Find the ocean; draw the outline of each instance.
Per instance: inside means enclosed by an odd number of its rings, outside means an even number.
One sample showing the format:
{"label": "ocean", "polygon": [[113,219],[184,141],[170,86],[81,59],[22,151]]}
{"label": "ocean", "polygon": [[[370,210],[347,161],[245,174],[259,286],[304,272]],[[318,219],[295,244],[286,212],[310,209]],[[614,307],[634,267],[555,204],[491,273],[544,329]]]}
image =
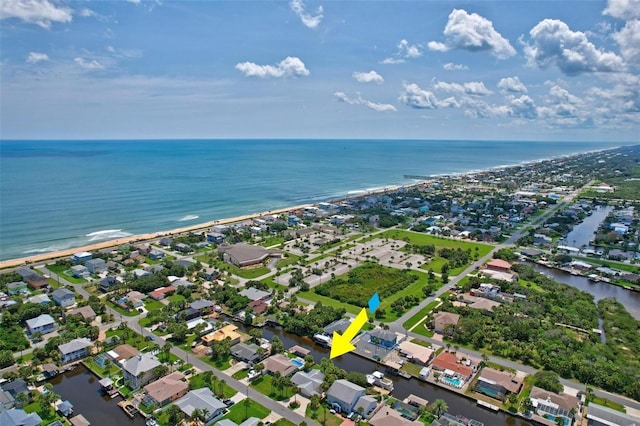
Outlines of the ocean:
{"label": "ocean", "polygon": [[157,232],[219,219],[352,195],[395,185],[415,183],[403,175],[436,176],[518,164],[524,162],[613,147],[620,143],[399,140],[153,140],[83,141],[5,141],[0,141],[0,261],[74,247],[134,234]]}

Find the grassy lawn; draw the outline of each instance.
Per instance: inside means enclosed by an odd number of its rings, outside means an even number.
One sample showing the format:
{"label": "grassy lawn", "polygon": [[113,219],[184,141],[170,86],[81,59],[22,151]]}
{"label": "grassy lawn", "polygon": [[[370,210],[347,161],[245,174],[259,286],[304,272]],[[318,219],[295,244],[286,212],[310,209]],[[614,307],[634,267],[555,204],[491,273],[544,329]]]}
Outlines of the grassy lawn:
{"label": "grassy lawn", "polygon": [[412,327],[417,324],[430,312],[437,306],[442,302],[434,300],[422,309],[409,319],[403,323],[403,327],[408,330]]}
{"label": "grassy lawn", "polygon": [[422,367],[419,366],[410,362],[406,362],[402,367],[401,370],[406,372],[410,374],[415,377],[419,377]]}
{"label": "grassy lawn", "polygon": [[231,358],[230,354],[225,357],[216,359],[215,361],[210,359],[209,357],[200,357],[200,359],[204,361],[208,364],[221,371],[228,369],[231,365],[230,362]]}
{"label": "grassy lawn", "polygon": [[[214,380],[210,383],[205,383],[203,372],[194,376],[189,379],[189,384],[192,389],[197,389],[205,387],[209,387],[213,391],[215,395],[220,395],[220,390],[221,384],[220,380]],[[227,384],[223,382],[222,386],[222,390],[223,394],[222,398],[229,398],[235,395],[237,392]],[[215,392],[214,389],[214,385],[215,387]]]}
{"label": "grassy lawn", "polygon": [[284,418],[282,418],[278,420],[275,422],[271,424],[274,426],[296,426],[295,423],[293,423],[290,421]]}
{"label": "grassy lawn", "polygon": [[493,247],[490,245],[472,242],[470,241],[463,241],[441,237],[437,237],[425,234],[415,232],[399,230],[388,230],[376,236],[381,239],[385,237],[398,240],[403,240],[408,237],[410,243],[416,245],[426,245],[431,244],[435,245],[437,249],[442,248],[460,248],[463,250],[471,249],[472,254],[477,246],[480,258],[491,251]]}
{"label": "grassy lawn", "polygon": [[126,330],[117,329],[113,330],[107,330],[106,335],[107,337],[118,336],[120,339],[120,344],[126,343],[140,350],[150,345],[150,342],[144,340],[141,335],[132,330],[128,331],[129,335],[128,339],[124,340],[123,336]]}
{"label": "grassy lawn", "polygon": [[88,282],[84,279],[74,277],[71,275],[66,273],[66,271],[71,269],[65,266],[55,265],[47,265],[46,267],[49,271],[53,272],[71,283],[78,284],[84,283]]}
{"label": "grassy lawn", "polygon": [[244,278],[249,279],[254,279],[270,272],[269,268],[262,266],[254,268],[248,269],[242,269],[234,265],[226,263],[218,259],[214,255],[213,262],[210,262],[211,256],[207,254],[207,255],[196,256],[195,259],[205,263],[207,263],[211,266],[221,270],[227,271],[234,275]]}
{"label": "grassy lawn", "polygon": [[114,375],[120,371],[118,367],[110,362],[108,368],[101,367],[100,365],[96,363],[92,357],[88,358],[84,361],[85,366],[89,368],[89,369],[93,371],[101,377],[105,377],[109,376]]}
{"label": "grassy lawn", "polygon": [[232,376],[234,379],[239,380],[246,378],[248,375],[250,370],[248,369],[242,369],[244,370],[240,370],[234,373]]}
{"label": "grassy lawn", "polygon": [[322,301],[323,305],[330,306],[336,308],[344,308],[348,312],[357,315],[362,308],[352,305],[340,302],[331,298],[319,295],[311,291],[306,292],[297,292],[296,295],[300,298],[306,299],[315,302]]}
{"label": "grassy lawn", "polygon": [[169,300],[171,302],[181,302],[185,300],[185,298],[183,295],[176,293],[174,293],[172,294],[165,299]]}
{"label": "grassy lawn", "polygon": [[593,395],[588,396],[588,403],[592,402],[596,404],[604,406],[620,412],[626,412],[626,410],[623,405],[607,399]]}
{"label": "grassy lawn", "polygon": [[270,410],[256,402],[249,399],[248,406],[244,400],[237,403],[230,408],[228,413],[222,419],[228,419],[238,424],[242,423],[245,420],[250,417],[254,417],[262,419],[268,416],[270,412]]}
{"label": "grassy lawn", "polygon": [[434,332],[424,327],[424,324],[420,324],[415,328],[411,331],[422,336],[430,338],[434,336]]}
{"label": "grassy lawn", "polygon": [[279,401],[287,399],[293,396],[294,393],[290,387],[286,387],[282,389],[278,389],[272,386],[272,382],[273,376],[266,374],[251,382],[251,387],[256,389],[261,393],[268,396],[274,400]]}
{"label": "grassy lawn", "polygon": [[129,317],[131,317],[139,315],[139,312],[135,309],[130,310],[132,311],[127,311],[122,308],[121,307],[116,305],[112,302],[107,300],[106,304],[115,310],[120,314]]}
{"label": "grassy lawn", "polygon": [[56,421],[57,420],[64,422],[63,418],[55,412],[53,406],[46,412],[41,411],[40,403],[36,402],[31,403],[26,405],[22,409],[27,413],[37,413],[43,421],[42,425],[43,424],[47,425]]}
{"label": "grassy lawn", "polygon": [[626,271],[633,273],[640,273],[640,267],[636,265],[627,264],[608,260],[597,259],[589,257],[579,257],[575,256],[574,259],[582,260],[589,263],[601,265]]}
{"label": "grassy lawn", "polygon": [[337,416],[330,413],[330,408],[323,404],[316,410],[312,410],[309,404],[306,409],[305,416],[314,420],[326,426],[338,426],[342,424],[343,419]]}
{"label": "grassy lawn", "polygon": [[286,253],[286,257],[279,261],[278,262],[276,266],[279,268],[284,268],[288,266],[297,263],[300,258],[300,256],[294,254],[288,253]]}
{"label": "grassy lawn", "polygon": [[261,282],[265,283],[266,284],[271,288],[275,290],[281,290],[285,291],[287,288],[286,286],[279,284],[274,281],[274,277],[273,275],[268,277],[261,280]]}
{"label": "grassy lawn", "polygon": [[261,240],[260,245],[264,247],[268,247],[275,246],[281,244],[285,241],[283,236],[274,235],[266,237],[262,242]]}
{"label": "grassy lawn", "polygon": [[165,307],[165,305],[159,301],[149,298],[148,298],[144,300],[144,305],[147,311],[161,310],[161,309]]}

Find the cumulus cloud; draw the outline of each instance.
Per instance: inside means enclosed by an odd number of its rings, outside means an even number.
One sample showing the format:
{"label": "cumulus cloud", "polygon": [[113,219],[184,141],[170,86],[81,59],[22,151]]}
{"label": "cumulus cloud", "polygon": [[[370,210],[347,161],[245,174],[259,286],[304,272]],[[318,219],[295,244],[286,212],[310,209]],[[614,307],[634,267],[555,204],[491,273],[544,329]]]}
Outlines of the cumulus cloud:
{"label": "cumulus cloud", "polygon": [[532,43],[525,46],[524,52],[529,64],[544,68],[555,65],[566,75],[576,75],[587,72],[605,72],[622,71],[625,67],[624,60],[612,52],[606,52],[598,49],[591,43],[583,32],[573,31],[562,20],[546,19],[537,24],[530,32]]}
{"label": "cumulus cloud", "polygon": [[640,19],[635,19],[627,22],[623,28],[619,31],[612,34],[613,38],[619,46],[622,57],[629,63],[640,64]]}
{"label": "cumulus cloud", "polygon": [[323,18],[323,7],[321,6],[318,7],[314,15],[311,14],[305,11],[305,6],[302,0],[291,0],[289,4],[292,11],[300,18],[302,22],[306,27],[314,29],[318,27],[321,22]]}
{"label": "cumulus cloud", "polygon": [[640,0],[608,0],[607,8],[602,13],[613,17],[621,19],[628,20],[636,18],[640,18]]}
{"label": "cumulus cloud", "polygon": [[101,70],[105,68],[103,64],[96,60],[84,60],[86,59],[79,57],[75,57],[74,61],[78,66],[85,70]]}
{"label": "cumulus cloud", "polygon": [[68,23],[72,21],[72,10],[68,8],[59,6],[47,0],[3,0],[0,4],[0,19],[13,18],[17,18],[25,22],[35,24],[48,30],[51,26],[52,22],[63,23]]}
{"label": "cumulus cloud", "polygon": [[311,73],[305,66],[305,65],[298,57],[288,57],[275,65],[260,65],[250,62],[239,63],[234,67],[242,72],[246,77],[274,78],[307,76]]}
{"label": "cumulus cloud", "polygon": [[509,77],[503,78],[498,82],[497,87],[503,91],[507,92],[518,93],[527,93],[527,89],[525,85],[518,79],[520,78],[516,76],[514,77]]}
{"label": "cumulus cloud", "polygon": [[335,92],[334,95],[339,101],[352,105],[363,105],[375,111],[380,112],[385,112],[396,111],[397,109],[392,104],[377,103],[364,99],[360,95],[356,98],[351,98],[343,92]]}
{"label": "cumulus cloud", "polygon": [[488,95],[492,93],[489,89],[487,89],[483,82],[469,82],[461,84],[455,83],[439,82],[434,83],[434,89],[439,90],[456,93],[463,94],[480,96],[484,96]]}
{"label": "cumulus cloud", "polygon": [[351,75],[359,82],[364,83],[372,83],[381,84],[384,82],[384,78],[375,71],[371,70],[373,71],[367,72],[355,72]]}
{"label": "cumulus cloud", "polygon": [[469,68],[468,66],[461,64],[449,63],[447,63],[443,65],[443,69],[448,70],[468,70]]}
{"label": "cumulus cloud", "polygon": [[26,60],[27,63],[33,64],[44,61],[48,61],[49,59],[48,55],[44,53],[32,52],[30,52]]}
{"label": "cumulus cloud", "polygon": [[403,84],[403,89],[399,97],[399,101],[412,108],[419,109],[437,109],[439,102],[433,92],[426,90],[420,88],[417,84],[413,83],[407,84]]}
{"label": "cumulus cloud", "polygon": [[486,51],[500,59],[505,59],[514,55],[516,52],[507,39],[495,30],[491,21],[475,13],[470,14],[461,9],[454,9],[450,14],[444,30],[445,42],[432,41],[428,43],[428,49],[435,51],[446,51],[454,49],[459,49],[471,51]]}
{"label": "cumulus cloud", "polygon": [[538,111],[534,101],[527,95],[523,95],[517,98],[515,97],[510,97],[510,115],[514,117],[524,118],[529,119],[535,119],[538,115]]}
{"label": "cumulus cloud", "polygon": [[423,47],[418,44],[413,44],[409,43],[406,39],[402,39],[397,46],[397,51],[394,55],[394,57],[390,57],[386,58],[381,62],[384,64],[393,64],[404,63],[405,59],[412,58],[417,58],[423,56]]}

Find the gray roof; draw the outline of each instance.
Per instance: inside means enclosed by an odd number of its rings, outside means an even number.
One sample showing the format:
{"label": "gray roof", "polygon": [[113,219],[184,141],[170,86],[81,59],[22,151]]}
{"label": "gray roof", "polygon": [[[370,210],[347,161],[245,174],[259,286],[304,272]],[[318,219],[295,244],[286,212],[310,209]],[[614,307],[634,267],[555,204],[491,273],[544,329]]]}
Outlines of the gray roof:
{"label": "gray roof", "polygon": [[56,324],[52,316],[48,314],[41,314],[40,316],[27,320],[26,323],[27,324],[29,328],[34,329],[32,328],[40,327],[51,324]]}
{"label": "gray roof", "polygon": [[27,285],[26,283],[22,281],[20,281],[16,282],[8,283],[7,286],[8,289],[12,289],[17,288],[24,287]]}
{"label": "gray roof", "polygon": [[375,329],[371,331],[370,332],[370,336],[379,338],[379,339],[388,341],[392,341],[397,338],[396,334],[388,330],[379,329]]}
{"label": "gray roof", "polygon": [[245,296],[254,301],[259,300],[271,295],[271,293],[251,287],[247,288],[246,288],[239,293],[240,295]]}
{"label": "gray roof", "polygon": [[34,274],[36,274],[36,272],[29,268],[21,268],[17,270],[16,269],[16,273],[20,275],[23,278],[25,278]]}
{"label": "gray roof", "polygon": [[0,404],[4,405],[14,403],[15,399],[9,392],[0,390]]}
{"label": "gray roof", "polygon": [[636,426],[640,424],[640,418],[634,417],[625,413],[620,412],[607,407],[592,403],[588,405],[587,418],[600,421],[601,423],[622,426]]}
{"label": "gray roof", "polygon": [[238,343],[231,348],[231,353],[235,356],[239,358],[246,359],[250,359],[256,356],[259,346],[253,343]]}
{"label": "gray roof", "polygon": [[36,426],[41,424],[42,420],[37,413],[33,413],[27,414],[24,410],[20,409],[11,409],[0,412],[0,424],[4,426]]}
{"label": "gray roof", "polygon": [[76,265],[72,267],[71,266],[71,270],[75,272],[81,272],[88,271],[88,269],[86,266],[80,265]]}
{"label": "gray roof", "polygon": [[198,389],[192,390],[174,403],[189,417],[195,409],[207,409],[211,416],[218,410],[226,408],[226,405],[215,397],[209,388],[202,388]]}
{"label": "gray roof", "polygon": [[181,278],[179,278],[171,283],[176,289],[181,286],[188,287],[193,286],[193,283],[185,279]]}
{"label": "gray roof", "polygon": [[135,377],[142,373],[152,370],[161,364],[156,358],[150,355],[144,354],[139,354],[134,356],[127,360],[124,364],[124,369]]}
{"label": "gray roof", "polygon": [[355,384],[343,379],[339,379],[334,382],[331,386],[327,392],[327,396],[332,397],[340,401],[342,401],[350,405],[362,394],[364,393],[365,389],[359,385]]}
{"label": "gray roof", "polygon": [[28,298],[27,301],[31,303],[35,303],[39,304],[47,302],[51,302],[50,298],[45,294],[38,294]]}
{"label": "gray roof", "polygon": [[106,263],[103,259],[99,258],[95,258],[97,259],[92,259],[85,262],[85,265],[89,265],[100,266],[106,265]]}
{"label": "gray roof", "polygon": [[11,394],[15,398],[19,394],[23,392],[28,393],[30,392],[26,383],[23,379],[17,379],[11,382],[6,383],[1,386],[2,390],[3,390]]}
{"label": "gray roof", "polygon": [[190,308],[198,310],[206,308],[210,308],[214,307],[214,303],[208,300],[203,299],[199,299],[194,301],[190,304]]}
{"label": "gray roof", "polygon": [[324,374],[319,370],[313,369],[308,372],[300,371],[294,374],[291,380],[295,384],[302,389],[303,389],[309,394],[318,393],[324,379]]}
{"label": "gray roof", "polygon": [[59,345],[58,346],[59,351],[63,354],[68,354],[92,346],[91,341],[87,338],[78,338],[74,339],[67,343]]}
{"label": "gray roof", "polygon": [[349,319],[343,319],[345,318],[338,320],[337,320],[323,328],[324,332],[330,335],[335,331],[342,333],[347,329],[351,322]]}
{"label": "gray roof", "polygon": [[75,299],[75,294],[70,290],[63,287],[61,287],[52,292],[52,297],[59,299],[63,299],[69,297],[74,297]]}
{"label": "gray roof", "polygon": [[237,426],[257,426],[262,421],[258,418],[254,417],[250,417],[247,419],[239,425]]}
{"label": "gray roof", "polygon": [[234,258],[240,263],[253,262],[253,261],[257,262],[261,260],[267,256],[270,252],[263,247],[246,244],[242,243],[238,243],[231,246],[220,246],[221,251],[228,254]]}
{"label": "gray roof", "polygon": [[234,422],[228,419],[223,419],[215,423],[215,426],[238,426],[237,423]]}

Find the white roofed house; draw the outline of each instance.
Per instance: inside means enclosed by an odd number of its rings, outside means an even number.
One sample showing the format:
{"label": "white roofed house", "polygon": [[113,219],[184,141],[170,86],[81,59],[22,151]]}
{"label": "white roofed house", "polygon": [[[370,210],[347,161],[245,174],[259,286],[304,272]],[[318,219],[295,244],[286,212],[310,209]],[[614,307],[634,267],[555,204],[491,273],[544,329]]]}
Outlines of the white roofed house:
{"label": "white roofed house", "polygon": [[58,345],[58,349],[60,353],[61,357],[61,363],[64,364],[77,360],[84,358],[90,354],[92,346],[92,344],[90,340],[86,338],[78,338],[64,344]]}
{"label": "white roofed house", "polygon": [[335,381],[328,390],[326,394],[328,404],[338,411],[347,414],[351,412],[356,408],[356,404],[360,398],[365,395],[365,388],[343,379],[340,379]]}
{"label": "white roofed house", "polygon": [[156,376],[154,369],[161,364],[156,357],[146,354],[137,354],[124,362],[123,366],[124,380],[132,389],[137,389],[144,386],[154,380]]}
{"label": "white roofed house", "polygon": [[72,275],[77,278],[86,278],[90,276],[90,274],[88,268],[82,265],[74,265],[71,269]]}
{"label": "white roofed house", "polygon": [[48,314],[43,314],[37,317],[27,320],[26,324],[28,331],[31,335],[38,333],[45,334],[50,333],[56,330],[56,324],[52,316]]}
{"label": "white roofed house", "polygon": [[175,402],[175,405],[179,407],[181,411],[190,417],[191,417],[196,408],[209,414],[208,415],[204,422],[208,425],[216,419],[223,415],[227,409],[226,405],[215,397],[209,388],[201,388],[199,389],[191,390],[184,396]]}

